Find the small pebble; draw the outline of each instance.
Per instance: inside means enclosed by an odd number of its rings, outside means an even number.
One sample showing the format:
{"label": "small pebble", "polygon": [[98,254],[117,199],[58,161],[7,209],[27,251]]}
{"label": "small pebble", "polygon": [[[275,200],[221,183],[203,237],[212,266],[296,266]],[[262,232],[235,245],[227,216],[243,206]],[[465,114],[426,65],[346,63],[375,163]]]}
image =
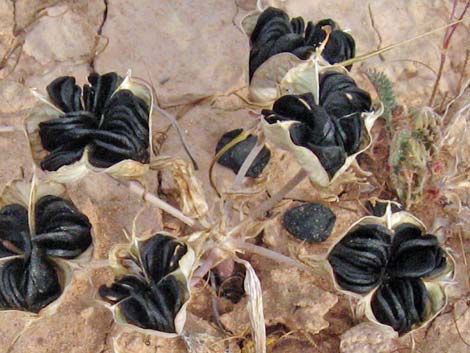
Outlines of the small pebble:
{"label": "small pebble", "polygon": [[336,220],[336,217],[332,211],[327,207],[317,203],[306,203],[286,211],[283,217],[283,226],[292,235],[301,240],[312,243],[323,242],[330,236]]}

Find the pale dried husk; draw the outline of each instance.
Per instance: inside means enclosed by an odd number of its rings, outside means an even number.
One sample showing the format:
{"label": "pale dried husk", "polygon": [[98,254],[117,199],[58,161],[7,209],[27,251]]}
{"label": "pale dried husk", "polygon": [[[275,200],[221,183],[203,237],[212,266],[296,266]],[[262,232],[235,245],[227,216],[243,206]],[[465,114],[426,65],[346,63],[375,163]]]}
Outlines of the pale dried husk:
{"label": "pale dried husk", "polygon": [[[189,276],[191,276],[196,258],[194,250],[187,244],[187,252],[179,261],[179,265],[178,269],[168,274],[173,275],[183,288],[185,293],[184,303],[175,317],[175,333],[171,333],[141,328],[128,322],[125,316],[121,311],[119,307],[119,302],[110,306],[115,322],[121,326],[134,331],[154,336],[169,338],[181,335],[186,321],[186,310],[191,297]],[[119,244],[112,249],[110,254],[109,261],[110,265],[113,269],[116,277],[127,275],[135,275],[142,276],[142,269],[137,264],[141,264],[140,253],[140,248],[143,242],[154,236],[152,235],[142,238],[138,238],[133,234],[130,244]],[[161,235],[171,236],[168,232],[160,232],[155,235]]]}
{"label": "pale dried husk", "polygon": [[179,205],[183,213],[187,216],[201,221],[205,221],[208,215],[209,210],[201,183],[194,174],[194,170],[191,164],[183,159],[167,157],[158,157],[151,163],[151,169],[168,172],[172,175],[172,180],[177,184],[179,192]]}
{"label": "pale dried husk", "polygon": [[318,79],[320,72],[331,71],[337,71],[348,75],[348,71],[340,65],[330,65],[323,59],[319,53],[314,53],[310,59],[303,60],[290,53],[280,53],[271,57],[262,64],[254,73],[249,86],[249,92],[248,99],[254,103],[268,106],[283,95],[290,94],[303,94],[309,92],[313,94],[316,102],[318,102],[319,90]]}
{"label": "pale dried husk", "polygon": [[[98,168],[92,165],[89,161],[89,147],[86,147],[84,152],[80,160],[70,165],[65,165],[54,171],[45,171],[49,180],[57,182],[66,183],[76,181],[82,178],[90,172],[95,173],[105,173],[119,178],[130,179],[137,179],[142,177],[149,169],[149,165],[133,160],[129,159],[121,161],[107,168]],[[39,134],[39,123],[60,117],[65,114],[58,108],[45,96],[33,91],[33,93],[38,100],[38,102],[31,110],[25,121],[24,127],[28,140],[33,160],[40,170],[40,163],[48,153],[42,146],[41,140]],[[147,83],[140,79],[132,77],[130,70],[120,85],[113,94],[120,90],[126,89],[131,91],[135,95],[143,100],[149,107],[149,152],[152,156],[152,123],[153,97],[151,88]]]}
{"label": "pale dried husk", "polygon": [[[35,236],[35,220],[34,218],[36,202],[44,196],[48,195],[57,196],[69,201],[71,200],[67,193],[65,186],[59,183],[47,181],[43,182],[38,181],[34,176],[32,182],[27,182],[23,180],[14,180],[7,183],[0,196],[0,208],[10,204],[19,204],[25,207],[28,211],[28,223],[31,236]],[[73,260],[53,257],[49,256],[48,259],[54,263],[58,272],[59,281],[62,291],[60,297],[45,307],[37,314],[31,313],[33,315],[47,316],[55,314],[62,300],[63,295],[70,285],[74,269],[79,263],[90,258],[94,247],[90,245],[89,249]],[[0,265],[13,258],[22,257],[21,255],[0,258]],[[4,310],[7,311],[17,311],[15,310]],[[92,238],[94,238],[92,229]]]}
{"label": "pale dried husk", "polygon": [[244,265],[246,269],[246,274],[244,282],[244,289],[248,296],[247,308],[250,320],[251,329],[253,340],[255,344],[255,353],[266,353],[266,332],[263,305],[263,301],[261,285],[260,281],[253,268],[248,261],[237,258],[234,259],[236,261]]}
{"label": "pale dried husk", "polygon": [[[431,304],[427,311],[426,320],[413,326],[411,332],[426,325],[442,312],[448,301],[446,290],[449,283],[454,280],[455,272],[455,260],[447,249],[443,248],[447,262],[447,266],[445,270],[433,277],[421,279],[426,286]],[[367,216],[362,218],[356,222],[341,236],[331,246],[328,252],[328,255],[335,246],[338,243],[348,234],[360,226],[370,224],[378,224],[392,230],[401,224],[406,223],[414,225],[422,230],[422,235],[426,234],[426,227],[420,220],[411,214],[405,211],[392,213],[390,202],[383,217]],[[329,262],[325,260],[322,264],[325,266],[333,281],[336,290],[348,295],[359,299],[356,310],[357,316],[364,316],[369,320],[386,330],[393,330],[390,326],[380,323],[374,315],[371,307],[371,303],[374,293],[378,290],[379,286],[367,294],[360,294],[348,291],[341,288],[336,281],[333,270]]]}
{"label": "pale dried husk", "polygon": [[258,19],[262,12],[259,8],[243,17],[240,24],[241,29],[244,33],[246,36],[250,38],[253,31],[256,25]]}

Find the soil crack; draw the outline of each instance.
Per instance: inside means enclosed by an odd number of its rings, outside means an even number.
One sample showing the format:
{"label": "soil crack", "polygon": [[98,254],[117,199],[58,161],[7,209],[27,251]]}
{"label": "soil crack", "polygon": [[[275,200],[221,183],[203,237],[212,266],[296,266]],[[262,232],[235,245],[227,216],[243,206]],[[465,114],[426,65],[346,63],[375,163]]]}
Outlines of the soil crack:
{"label": "soil crack", "polygon": [[97,49],[100,41],[101,35],[102,37],[103,28],[107,20],[108,14],[108,4],[109,6],[108,0],[103,0],[103,1],[105,8],[104,8],[102,21],[97,30],[97,35],[95,40],[94,53],[89,65],[92,72],[96,72],[95,67],[95,61],[97,57],[98,53]]}

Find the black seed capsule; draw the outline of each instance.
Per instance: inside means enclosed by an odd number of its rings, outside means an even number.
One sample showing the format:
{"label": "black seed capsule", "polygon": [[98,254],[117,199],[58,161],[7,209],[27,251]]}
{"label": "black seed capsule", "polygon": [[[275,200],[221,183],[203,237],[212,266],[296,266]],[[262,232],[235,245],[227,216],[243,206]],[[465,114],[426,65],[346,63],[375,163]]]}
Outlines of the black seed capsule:
{"label": "black seed capsule", "polygon": [[336,72],[326,72],[320,76],[320,105],[315,104],[313,95],[309,93],[300,95],[284,95],[274,103],[272,110],[263,110],[262,113],[268,123],[273,124],[277,122],[291,121],[296,122],[289,126],[290,138],[294,144],[308,149],[314,153],[328,174],[331,179],[344,164],[347,157],[359,151],[363,139],[364,123],[361,114],[369,110],[371,105],[371,100],[369,94],[356,86],[354,80],[343,74]]}
{"label": "black seed capsule", "polygon": [[185,285],[180,278],[173,274],[179,267],[179,262],[188,251],[186,245],[169,236],[157,234],[140,245],[139,250],[140,263],[142,272],[138,274],[126,275],[116,279],[110,286],[103,286],[98,290],[101,297],[112,304],[116,304],[128,323],[146,329],[150,329],[170,333],[176,333],[175,319],[187,298]]}
{"label": "black seed capsule", "polygon": [[[291,53],[304,60],[310,57],[317,47],[318,48],[326,38],[326,26],[330,28],[331,33],[322,54],[323,58],[331,64],[340,63],[355,56],[355,43],[352,36],[340,30],[335,22],[330,19],[321,20],[315,26],[310,20],[306,25],[302,17],[297,17],[290,20],[287,14],[282,10],[270,7],[262,12],[250,37],[251,51],[250,49],[249,72],[250,81],[258,67],[271,57],[280,53]],[[350,69],[351,65],[346,68]]]}
{"label": "black seed capsule", "polygon": [[86,146],[90,146],[89,162],[97,167],[106,168],[129,158],[147,164],[149,160],[149,108],[143,100],[134,95],[131,91],[123,89],[116,91],[123,79],[115,73],[109,73],[104,75],[92,74],[88,77],[89,85],[85,85],[83,91],[84,108],[81,102],[81,89],[76,85],[74,77],[61,77],[53,81],[47,88],[51,101],[66,114],[62,116],[39,124],[39,133],[43,148],[50,152],[41,162],[41,168],[45,170],[54,171],[65,165],[73,164],[81,158]]}
{"label": "black seed capsule", "polygon": [[[31,238],[28,222],[28,211],[22,206],[13,204],[6,206],[0,210],[0,257],[16,255],[14,259],[0,264],[0,308],[5,309],[25,310],[31,312],[38,312],[59,297],[63,290],[62,285],[59,280],[59,269],[56,263],[49,258],[49,256],[68,258],[74,258],[81,254],[91,245],[90,224],[86,216],[79,212],[72,203],[56,196],[46,195],[39,199],[35,206],[35,235]],[[8,229],[4,228],[8,225]]]}

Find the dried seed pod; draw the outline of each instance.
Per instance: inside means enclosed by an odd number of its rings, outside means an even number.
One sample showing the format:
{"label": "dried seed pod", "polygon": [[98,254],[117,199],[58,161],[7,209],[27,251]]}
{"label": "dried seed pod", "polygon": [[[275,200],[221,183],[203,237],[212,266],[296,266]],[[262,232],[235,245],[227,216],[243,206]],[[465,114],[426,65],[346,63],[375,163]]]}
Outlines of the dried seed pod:
{"label": "dried seed pod", "polygon": [[371,112],[371,100],[369,94],[358,87],[349,76],[335,71],[327,71],[319,76],[320,85],[317,100],[311,92],[300,95],[287,95],[280,98],[274,103],[272,110],[263,110],[262,126],[266,137],[279,147],[292,153],[297,162],[307,171],[312,182],[321,187],[326,187],[337,179],[351,164],[355,159],[357,155],[367,149],[371,143],[370,130],[375,120],[380,113]]}
{"label": "dried seed pod", "polygon": [[55,79],[47,88],[48,97],[37,95],[39,101],[26,120],[25,127],[27,132],[34,161],[44,170],[50,172],[50,176],[53,180],[66,182],[76,180],[82,177],[88,172],[105,172],[117,176],[129,178],[141,176],[148,169],[151,147],[150,134],[151,126],[152,96],[150,88],[145,84],[128,76],[124,79],[112,72],[103,75],[91,74],[88,78],[89,84],[84,85],[83,90],[75,83],[75,78],[67,76]]}
{"label": "dried seed pod", "polygon": [[322,55],[328,63],[333,64],[338,63],[353,58],[355,54],[355,43],[352,36],[340,30],[335,22],[330,19],[321,20],[315,25],[310,21],[305,25],[303,17],[297,17],[290,20],[288,15],[284,11],[271,7],[267,7],[259,16],[255,26],[250,35],[251,50],[250,51],[249,75],[250,81],[256,70],[265,62],[270,58],[280,53],[292,53],[297,57],[304,60],[308,59],[323,42],[328,39],[322,52]]}
{"label": "dried seed pod", "polygon": [[306,203],[290,209],[284,213],[282,222],[285,229],[291,234],[297,238],[312,243],[323,242],[330,236],[336,220],[336,217],[332,211],[327,207],[317,203]]}
{"label": "dried seed pod", "polygon": [[449,253],[439,245],[437,238],[433,235],[426,234],[424,225],[412,215],[403,211],[393,212],[390,203],[383,217],[367,216],[355,223],[331,248],[328,255],[328,261],[336,288],[348,294],[361,298],[359,306],[370,320],[382,325],[391,327],[401,335],[425,325],[443,310],[447,302],[444,284],[454,277],[455,264]]}
{"label": "dried seed pod", "polygon": [[[65,190],[60,184],[49,183],[41,184],[31,184],[23,182],[14,182],[7,185],[0,199],[0,234],[0,308],[4,310],[22,310],[36,313],[46,307],[53,307],[49,305],[59,297],[70,281],[71,269],[67,262],[58,258],[72,259],[80,256],[91,246],[91,226],[86,216],[79,212],[71,202],[63,198]],[[66,102],[67,94],[62,100]],[[12,201],[16,203],[7,204]]]}
{"label": "dried seed pod", "polygon": [[[222,165],[233,170],[235,174],[237,173],[250,152],[255,146],[257,142],[257,137],[253,135],[249,135],[245,140],[239,142],[222,154],[217,162]],[[261,174],[270,160],[271,154],[270,150],[265,145],[259,154],[258,154],[245,175],[256,179]],[[244,129],[235,129],[224,134],[218,142],[216,148],[216,154],[231,141],[242,133]]]}
{"label": "dried seed pod", "polygon": [[111,254],[111,263],[115,270],[117,276],[115,281],[109,286],[102,286],[99,291],[100,297],[112,304],[111,308],[116,322],[123,325],[130,326],[147,333],[169,337],[177,335],[181,333],[185,322],[187,305],[190,297],[189,278],[195,259],[194,251],[187,245],[168,235],[162,233],[158,233],[145,240],[139,240],[134,238],[131,244],[125,246],[121,245],[114,248]]}
{"label": "dried seed pod", "polygon": [[242,26],[245,32],[250,38],[251,49],[250,53],[249,88],[249,99],[256,103],[267,104],[286,94],[301,94],[309,92],[313,93],[317,102],[318,88],[318,75],[325,70],[335,70],[346,72],[350,67],[341,67],[340,63],[355,56],[355,44],[353,38],[348,34],[340,30],[335,22],[330,19],[323,20],[314,25],[311,21],[305,25],[304,19],[297,17],[289,21],[289,17],[280,9],[268,8],[262,13],[256,11],[243,19]]}

